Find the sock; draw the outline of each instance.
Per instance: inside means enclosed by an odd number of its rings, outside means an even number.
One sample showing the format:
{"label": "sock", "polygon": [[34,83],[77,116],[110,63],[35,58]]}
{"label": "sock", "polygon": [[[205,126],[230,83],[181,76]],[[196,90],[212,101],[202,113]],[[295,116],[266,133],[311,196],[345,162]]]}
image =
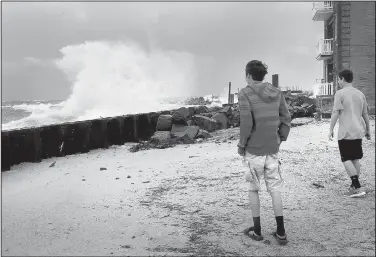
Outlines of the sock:
{"label": "sock", "polygon": [[253,217],[254,227],[254,231],[257,235],[261,235],[261,228],[260,221],[260,217]]}
{"label": "sock", "polygon": [[276,217],[277,227],[277,233],[279,236],[283,236],[285,235],[285,231],[284,224],[283,216],[276,216],[275,219]]}
{"label": "sock", "polygon": [[356,175],[352,176],[350,178],[352,181],[352,186],[357,189],[361,187],[360,182],[359,184],[358,176]]}

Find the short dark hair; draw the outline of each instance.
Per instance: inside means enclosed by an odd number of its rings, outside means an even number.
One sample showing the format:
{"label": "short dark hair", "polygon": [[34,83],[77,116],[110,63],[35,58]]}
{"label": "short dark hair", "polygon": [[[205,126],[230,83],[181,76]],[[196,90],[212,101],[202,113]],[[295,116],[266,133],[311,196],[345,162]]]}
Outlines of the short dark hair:
{"label": "short dark hair", "polygon": [[344,80],[348,83],[352,83],[353,79],[353,73],[352,71],[348,69],[345,69],[340,72],[339,72],[338,76],[340,79],[344,78]]}
{"label": "short dark hair", "polygon": [[250,74],[253,80],[258,81],[262,81],[267,73],[268,73],[267,70],[268,67],[260,61],[256,60],[251,60],[253,61],[248,62],[245,69],[246,75],[247,76]]}

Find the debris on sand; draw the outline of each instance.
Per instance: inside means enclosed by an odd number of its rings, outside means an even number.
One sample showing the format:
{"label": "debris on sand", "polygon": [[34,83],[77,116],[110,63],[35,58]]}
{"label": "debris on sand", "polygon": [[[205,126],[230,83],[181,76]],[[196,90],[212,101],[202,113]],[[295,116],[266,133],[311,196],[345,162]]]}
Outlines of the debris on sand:
{"label": "debris on sand", "polygon": [[55,166],[56,162],[55,160],[49,167],[50,167],[50,168]]}
{"label": "debris on sand", "polygon": [[107,170],[107,168],[102,167],[101,166],[100,171]]}
{"label": "debris on sand", "polygon": [[324,186],[320,184],[315,182],[316,183],[313,183],[314,186],[318,188],[324,188]]}

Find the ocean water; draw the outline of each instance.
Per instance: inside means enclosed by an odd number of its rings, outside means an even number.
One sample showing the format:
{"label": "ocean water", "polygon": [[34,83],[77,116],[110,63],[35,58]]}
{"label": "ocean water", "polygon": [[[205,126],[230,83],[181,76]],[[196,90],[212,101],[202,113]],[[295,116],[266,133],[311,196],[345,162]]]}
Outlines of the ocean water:
{"label": "ocean water", "polygon": [[[67,116],[61,115],[65,101],[47,101],[35,100],[33,101],[6,101],[2,103],[2,130],[4,131],[23,128],[38,127],[45,125],[58,124],[66,122],[70,122],[90,119],[85,117]],[[182,103],[161,103],[161,105],[150,107],[150,109],[140,108],[141,112],[136,110],[129,112],[125,111],[121,112],[108,113],[108,115],[103,116],[99,115],[90,117],[92,118],[109,117],[130,114],[153,112],[176,109],[182,107],[188,107],[194,105],[186,105]],[[208,106],[222,106],[222,102],[215,102]]]}
{"label": "ocean water", "polygon": [[[2,103],[2,131],[16,129],[34,127],[39,127],[44,125],[57,124],[74,121],[90,119],[88,118],[82,117],[58,115],[63,111],[64,101],[44,101],[37,100],[33,101],[11,101]],[[161,103],[157,108],[152,108],[149,110],[143,108],[143,112],[150,112],[175,109],[186,105],[183,104],[165,104]],[[108,117],[122,115],[140,113],[136,111],[130,112],[125,111],[123,112],[116,112],[112,115],[110,114],[102,116],[98,114],[98,117],[94,116],[92,118]]]}
{"label": "ocean water", "polygon": [[[133,42],[119,42],[93,41],[81,44],[64,46],[60,51],[62,58],[55,60],[54,65],[64,73],[71,84],[71,94],[63,101],[22,101],[2,102],[2,130],[9,130],[75,121],[88,120],[103,117],[108,117],[173,109],[183,106],[184,100],[190,97],[198,95],[200,87],[197,83],[197,67],[195,57],[191,53],[163,50],[151,46],[147,51]],[[227,91],[224,87],[220,99],[226,100]]]}

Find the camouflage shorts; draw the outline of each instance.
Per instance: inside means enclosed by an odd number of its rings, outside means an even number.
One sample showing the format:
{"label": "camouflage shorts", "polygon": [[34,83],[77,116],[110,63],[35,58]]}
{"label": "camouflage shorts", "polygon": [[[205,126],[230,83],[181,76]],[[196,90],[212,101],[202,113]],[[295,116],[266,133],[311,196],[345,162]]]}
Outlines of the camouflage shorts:
{"label": "camouflage shorts", "polygon": [[245,168],[245,178],[249,185],[249,191],[261,191],[261,187],[260,182],[263,177],[266,185],[266,187],[268,192],[283,191],[286,189],[285,183],[282,177],[280,166],[281,166],[280,162],[278,159],[278,154],[268,155],[262,156],[258,156],[246,153],[243,160],[243,164]]}

